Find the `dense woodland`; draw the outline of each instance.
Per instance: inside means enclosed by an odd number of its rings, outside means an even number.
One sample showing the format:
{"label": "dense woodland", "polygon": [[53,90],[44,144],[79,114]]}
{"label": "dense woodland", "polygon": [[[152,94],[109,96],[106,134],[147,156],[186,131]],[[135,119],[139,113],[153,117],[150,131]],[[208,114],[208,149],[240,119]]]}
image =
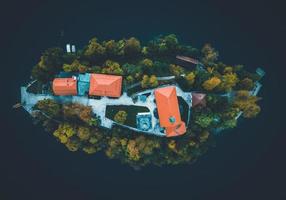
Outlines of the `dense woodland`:
{"label": "dense woodland", "polygon": [[[141,82],[132,92],[153,88],[166,83],[165,81],[159,81],[157,77],[174,75],[176,78],[172,82],[178,83],[184,91],[198,91],[206,93],[206,105],[200,105],[192,108],[191,119],[185,135],[173,138],[159,137],[131,131],[116,125],[110,130],[99,127],[100,119],[92,113],[92,108],[78,104],[59,104],[52,100],[46,100],[40,101],[35,105],[33,114],[36,121],[40,123],[71,151],[81,150],[89,154],[103,152],[110,158],[120,159],[123,163],[127,163],[136,168],[149,164],[161,165],[174,165],[182,163],[191,163],[207,151],[210,146],[215,146],[214,133],[225,129],[234,128],[237,124],[236,115],[243,110],[243,118],[253,118],[261,111],[257,102],[260,98],[255,96],[251,96],[249,92],[260,78],[257,74],[246,71],[243,65],[231,65],[225,64],[218,59],[219,54],[210,44],[206,44],[200,49],[179,43],[175,34],[159,36],[145,44],[134,37],[117,41],[113,40],[101,41],[93,37],[83,49],[75,53],[66,53],[62,48],[50,48],[43,53],[38,64],[32,69],[32,77],[42,85],[47,85],[61,71],[83,73],[87,72],[94,73],[114,74],[123,76],[123,90],[135,83]],[[187,67],[179,65],[176,61],[177,54],[196,58],[203,64],[206,70],[201,70],[196,67]],[[114,115],[114,120],[119,123],[124,124],[129,114],[122,110]]]}

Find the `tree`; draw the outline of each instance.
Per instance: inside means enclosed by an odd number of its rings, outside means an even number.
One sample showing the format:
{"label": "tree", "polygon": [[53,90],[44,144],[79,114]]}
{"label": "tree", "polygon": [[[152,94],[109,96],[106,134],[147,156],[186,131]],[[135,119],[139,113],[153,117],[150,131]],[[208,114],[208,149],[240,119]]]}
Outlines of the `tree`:
{"label": "tree", "polygon": [[168,148],[173,151],[176,151],[176,141],[174,140],[170,140],[168,143]]}
{"label": "tree", "polygon": [[212,48],[210,44],[205,44],[202,49],[201,51],[203,55],[202,62],[209,66],[209,65],[213,65],[215,61],[217,61],[219,55],[217,51],[213,48]]}
{"label": "tree", "polygon": [[125,63],[122,67],[122,69],[125,75],[132,76],[137,79],[142,75],[142,70],[143,70],[141,66],[127,63]]}
{"label": "tree", "polygon": [[88,154],[92,154],[97,152],[97,151],[96,147],[95,147],[91,145],[83,147],[83,149],[82,150]]}
{"label": "tree", "polygon": [[123,75],[123,71],[120,66],[119,63],[109,60],[108,59],[105,63],[105,66],[107,66],[103,68],[101,72],[107,74]]}
{"label": "tree", "polygon": [[[113,56],[118,56],[122,55],[122,46],[121,42],[117,42],[114,40],[110,40],[108,41],[104,41],[103,44],[104,49],[105,47],[106,55],[108,56],[115,57]],[[123,44],[124,46],[124,43]]]}
{"label": "tree", "polygon": [[251,96],[249,92],[250,91],[241,90],[239,91],[237,91],[233,102],[233,105],[243,111],[243,116],[247,118],[251,118],[256,116],[260,111],[262,109],[255,103],[261,98],[259,98],[256,96]]}
{"label": "tree", "polygon": [[221,127],[225,129],[232,128],[233,128],[237,126],[237,121],[234,117],[233,119],[231,119],[224,121],[223,122],[221,126],[223,126]]}
{"label": "tree", "polygon": [[118,122],[116,123],[124,124],[127,118],[127,114],[126,111],[119,111],[115,114],[114,119],[114,121]]}
{"label": "tree", "polygon": [[156,76],[155,75],[151,75],[151,77],[149,79],[149,85],[152,87],[157,87],[158,85],[158,81]]}
{"label": "tree", "polygon": [[143,67],[148,68],[152,68],[153,66],[153,61],[151,59],[145,58],[147,59],[143,59],[141,62],[141,65],[143,65]]}
{"label": "tree", "polygon": [[210,126],[213,121],[214,118],[210,115],[204,114],[202,114],[195,117],[195,123],[202,127],[202,128],[206,128]]}
{"label": "tree", "polygon": [[182,67],[178,65],[170,64],[169,68],[171,73],[177,77],[178,77],[183,74],[184,74],[185,70],[184,72],[184,68],[182,68]]}
{"label": "tree", "polygon": [[42,55],[39,62],[36,66],[33,67],[32,72],[32,76],[35,80],[36,79],[41,82],[45,83],[52,79],[55,74],[59,73],[59,71],[60,71],[64,61],[63,57],[64,53],[63,49],[59,48],[49,48],[51,49],[47,49]]}
{"label": "tree", "polygon": [[229,91],[235,86],[236,86],[236,85],[239,80],[237,77],[238,76],[234,73],[228,73],[222,76],[222,81],[219,85],[218,87],[220,90]]}
{"label": "tree", "polygon": [[140,156],[138,148],[136,146],[136,141],[134,140],[129,140],[127,146],[127,150],[128,158],[133,161],[138,161],[140,158]]}
{"label": "tree", "polygon": [[250,104],[246,106],[243,111],[243,116],[246,118],[252,118],[256,117],[261,110],[260,106],[259,106],[256,104]]}
{"label": "tree", "polygon": [[168,34],[170,35],[166,35],[164,38],[164,42],[166,43],[167,48],[169,51],[173,51],[177,49],[178,45],[178,40],[176,35],[174,34]]}
{"label": "tree", "polygon": [[134,80],[133,76],[129,75],[129,77],[128,75],[126,79],[129,84],[130,82],[130,84],[134,82]]}
{"label": "tree", "polygon": [[67,104],[63,105],[63,114],[65,119],[72,120],[78,120],[78,119],[85,123],[89,124],[92,118],[92,110],[91,106],[86,106],[76,103],[69,103],[71,104]]}
{"label": "tree", "polygon": [[241,90],[252,90],[254,86],[254,84],[253,80],[247,77],[243,79],[239,82],[239,83],[238,85]]}
{"label": "tree", "polygon": [[77,135],[81,141],[85,141],[89,140],[90,136],[91,136],[90,129],[88,127],[80,126],[79,126],[77,131]]}
{"label": "tree", "polygon": [[75,59],[77,60],[75,60],[70,64],[64,64],[63,66],[63,70],[66,72],[78,72],[83,73],[87,71],[87,67],[83,65],[78,61],[80,60]]}
{"label": "tree", "polygon": [[102,57],[105,53],[105,48],[99,43],[98,42],[96,37],[92,38],[89,42],[89,43],[85,49],[83,53],[83,55],[87,57],[88,58],[93,61],[99,58],[103,58]]}
{"label": "tree", "polygon": [[143,88],[147,88],[149,85],[149,79],[148,75],[144,75],[142,80],[141,83],[141,87]]}
{"label": "tree", "polygon": [[195,78],[196,76],[194,72],[192,72],[188,73],[185,77],[186,81],[187,81],[188,85],[193,85],[195,81]]}
{"label": "tree", "polygon": [[205,81],[204,81],[203,85],[202,85],[204,89],[209,91],[214,89],[216,87],[221,83],[221,80],[217,77],[213,77],[209,79]]}
{"label": "tree", "polygon": [[69,139],[65,144],[65,145],[68,149],[69,150],[73,152],[78,150],[80,148],[80,144],[79,140],[73,139]]}
{"label": "tree", "polygon": [[51,99],[45,99],[37,102],[34,108],[35,109],[37,109],[41,111],[47,115],[51,118],[56,118],[60,116],[61,110],[61,105],[59,104],[55,101]]}
{"label": "tree", "polygon": [[74,134],[75,136],[75,130],[74,126],[70,125],[72,124],[66,123],[61,123],[63,124],[59,124],[58,129],[54,131],[53,135],[57,138],[58,138],[61,143],[65,144],[69,142],[69,138],[71,138]]}
{"label": "tree", "polygon": [[124,54],[127,56],[135,56],[139,54],[140,54],[141,50],[141,45],[139,40],[134,37],[132,37],[128,39],[125,42],[124,50]]}
{"label": "tree", "polygon": [[210,133],[207,131],[206,130],[202,131],[199,135],[199,138],[200,142],[204,142],[208,140]]}

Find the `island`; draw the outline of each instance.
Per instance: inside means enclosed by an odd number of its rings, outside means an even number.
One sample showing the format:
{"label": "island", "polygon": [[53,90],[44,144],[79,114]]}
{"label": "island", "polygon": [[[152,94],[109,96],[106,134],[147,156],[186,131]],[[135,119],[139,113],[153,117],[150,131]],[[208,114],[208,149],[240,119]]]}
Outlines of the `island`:
{"label": "island", "polygon": [[215,146],[216,137],[237,126],[239,118],[255,118],[261,110],[257,102],[261,99],[257,95],[262,86],[260,80],[265,74],[262,68],[257,68],[253,72],[247,71],[243,65],[236,64],[232,65],[226,64],[218,59],[219,53],[210,44],[206,44],[200,49],[179,42],[175,34],[158,36],[147,42],[140,41],[134,37],[117,40],[100,41],[95,37],[91,39],[87,45],[77,51],[74,45],[67,44],[65,49],[58,47],[50,48],[43,52],[38,62],[32,69],[30,82],[21,88],[21,103],[14,106],[24,108],[33,118],[34,122],[43,126],[45,130],[53,136],[69,150],[73,152],[78,152],[82,151],[88,154],[103,153],[109,158],[116,159],[137,169],[150,164],[158,166],[184,164],[193,163],[211,147]]}

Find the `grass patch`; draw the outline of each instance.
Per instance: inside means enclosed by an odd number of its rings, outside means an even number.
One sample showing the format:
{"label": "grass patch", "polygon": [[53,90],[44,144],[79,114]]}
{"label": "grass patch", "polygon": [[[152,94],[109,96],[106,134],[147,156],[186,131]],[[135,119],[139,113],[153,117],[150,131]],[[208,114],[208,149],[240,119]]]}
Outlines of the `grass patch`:
{"label": "grass patch", "polygon": [[187,125],[188,116],[188,112],[189,108],[188,105],[183,98],[178,96],[178,100],[180,111],[182,121],[184,121]]}
{"label": "grass patch", "polygon": [[122,110],[127,112],[127,119],[125,123],[125,125],[126,125],[137,128],[136,127],[136,117],[137,113],[144,112],[150,112],[148,108],[147,107],[139,106],[128,106],[121,105],[117,106],[107,106],[106,109],[106,117],[112,120],[114,120],[114,117],[117,112]]}

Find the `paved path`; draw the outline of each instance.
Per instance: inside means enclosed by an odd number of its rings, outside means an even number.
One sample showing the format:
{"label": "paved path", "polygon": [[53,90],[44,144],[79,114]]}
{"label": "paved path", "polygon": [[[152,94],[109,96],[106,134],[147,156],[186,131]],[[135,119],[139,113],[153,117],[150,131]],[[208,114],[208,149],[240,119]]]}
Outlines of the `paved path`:
{"label": "paved path", "polygon": [[[26,92],[26,87],[21,87],[21,103],[25,110],[32,114],[33,107],[38,101],[46,99],[52,99],[60,103],[79,103],[83,105],[90,106],[92,107],[93,113],[100,117],[101,121],[101,126],[108,128],[111,128],[115,122],[112,120],[105,117],[106,113],[106,106],[111,105],[124,105],[143,106],[148,108],[150,112],[152,121],[152,129],[148,131],[144,131],[147,133],[162,136],[166,135],[160,131],[159,121],[154,115],[154,111],[157,107],[154,101],[154,89],[150,89],[136,94],[131,97],[125,92],[117,99],[111,99],[107,97],[103,97],[99,99],[91,99],[86,96],[54,96],[50,94],[34,94]],[[168,85],[176,87],[177,95],[182,97],[186,101],[189,106],[189,110],[191,107],[191,93],[185,93],[176,85]],[[146,94],[151,93],[144,102],[136,98],[140,95]],[[137,131],[142,131],[135,128],[130,129]]]}

